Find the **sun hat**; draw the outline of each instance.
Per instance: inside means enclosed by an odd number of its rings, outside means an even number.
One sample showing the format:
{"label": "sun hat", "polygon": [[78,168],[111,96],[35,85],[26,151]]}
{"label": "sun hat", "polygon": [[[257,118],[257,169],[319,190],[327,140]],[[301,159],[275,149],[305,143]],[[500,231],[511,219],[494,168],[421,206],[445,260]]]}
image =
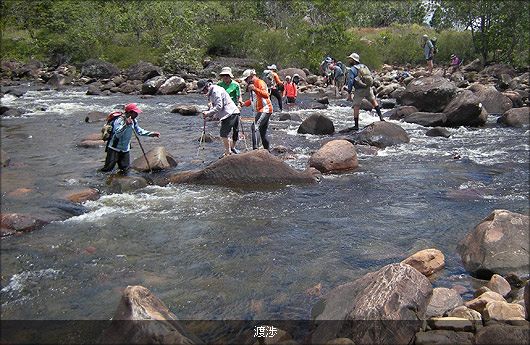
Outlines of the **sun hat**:
{"label": "sun hat", "polygon": [[325,62],[330,63],[333,61],[332,57],[328,56],[325,58]]}
{"label": "sun hat", "polygon": [[271,64],[273,65],[267,66],[267,69],[272,70],[277,70],[277,66],[275,64]]}
{"label": "sun hat", "polygon": [[450,54],[452,55],[449,57],[454,58],[457,56],[455,54]]}
{"label": "sun hat", "polygon": [[253,69],[248,69],[244,71],[242,76],[241,79],[246,80],[249,76],[254,75],[256,75],[256,71]]}
{"label": "sun hat", "polygon": [[127,104],[124,108],[124,111],[127,112],[134,112],[138,114],[142,112],[135,103],[129,103],[131,104]]}
{"label": "sun hat", "polygon": [[347,57],[347,58],[351,59],[357,62],[360,62],[360,59],[358,54],[357,53],[353,53],[351,54]]}
{"label": "sun hat", "polygon": [[219,72],[219,76],[226,75],[231,76],[229,77],[234,78],[233,73],[232,75],[232,71],[230,67],[223,67],[220,73]]}
{"label": "sun hat", "polygon": [[289,75],[288,75],[284,78],[287,80],[291,80],[291,76]]}

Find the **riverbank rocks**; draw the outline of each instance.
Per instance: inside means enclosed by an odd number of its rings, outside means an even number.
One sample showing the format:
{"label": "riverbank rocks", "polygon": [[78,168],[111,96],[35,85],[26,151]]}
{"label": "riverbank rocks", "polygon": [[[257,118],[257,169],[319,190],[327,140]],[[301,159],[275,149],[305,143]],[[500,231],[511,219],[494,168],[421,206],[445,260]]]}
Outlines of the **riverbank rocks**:
{"label": "riverbank rocks", "polygon": [[431,330],[433,331],[421,332],[417,333],[414,343],[416,345],[448,345],[452,344],[465,345],[473,345],[473,340],[474,334],[470,332],[457,332],[445,330]]}
{"label": "riverbank rocks", "polygon": [[176,94],[186,89],[186,83],[184,79],[178,76],[173,76],[168,79],[159,87],[158,92],[159,93],[163,95],[167,95]]}
{"label": "riverbank rocks", "polygon": [[507,280],[505,279],[501,276],[497,274],[494,274],[486,285],[490,290],[498,293],[504,297],[506,297],[511,291],[511,287]]}
{"label": "riverbank rocks", "polygon": [[434,137],[440,137],[449,138],[451,135],[451,133],[445,128],[437,126],[437,127],[432,128],[427,131],[426,131],[425,135],[427,136]]}
{"label": "riverbank rocks", "polygon": [[162,69],[159,67],[152,64],[148,62],[140,61],[125,71],[125,74],[129,80],[139,80],[143,82],[155,77],[162,75]]}
{"label": "riverbank rocks", "polygon": [[184,116],[194,116],[198,114],[200,112],[198,107],[196,105],[188,104],[182,104],[180,105],[176,105],[171,108],[170,112],[173,113],[178,113]]}
{"label": "riverbank rocks", "polygon": [[467,72],[481,72],[484,67],[480,59],[477,58],[466,65],[462,67],[462,71],[463,70]]}
{"label": "riverbank rocks", "polygon": [[530,271],[529,256],[529,216],[504,210],[494,210],[490,215],[483,220],[469,233],[465,237],[458,247],[458,251],[462,259],[465,268],[474,276],[479,278],[488,279],[495,273],[502,275],[512,272],[521,275],[525,275]]}
{"label": "riverbank rocks", "polygon": [[102,60],[94,59],[90,59],[83,63],[81,70],[81,76],[92,78],[96,78],[107,79],[114,77],[120,73],[119,69],[114,65],[108,62]]}
{"label": "riverbank rocks", "polygon": [[448,316],[451,317],[455,317],[462,318],[473,321],[478,321],[482,322],[482,318],[481,314],[477,311],[469,308],[463,305],[461,305],[448,312]]}
{"label": "riverbank rocks", "polygon": [[442,113],[418,112],[404,116],[403,121],[409,123],[413,123],[427,127],[432,127],[441,126],[445,125],[447,118],[446,114]]}
{"label": "riverbank rocks", "polygon": [[327,135],[332,134],[336,131],[335,130],[333,122],[327,117],[323,115],[319,114],[313,114],[306,119],[305,119],[299,127],[297,131],[300,134]]}
{"label": "riverbank rocks", "polygon": [[104,331],[101,338],[101,343],[110,344],[202,344],[203,342],[195,336],[184,329],[175,316],[161,301],[146,288],[142,286],[128,286],[123,292],[117,308],[114,314],[109,328]]}
{"label": "riverbank rocks", "polygon": [[478,98],[472,91],[465,90],[461,92],[447,105],[443,111],[446,115],[446,126],[456,127],[461,126],[481,126],[486,123],[488,114],[483,108]]}
{"label": "riverbank rocks", "polygon": [[39,229],[50,222],[47,221],[28,214],[18,213],[2,213],[1,216],[0,229],[0,233],[2,237],[3,237],[23,232],[30,232]]}
{"label": "riverbank rocks", "polygon": [[95,200],[99,199],[100,195],[99,191],[93,188],[89,188],[78,191],[74,191],[69,193],[65,196],[66,200],[67,200],[74,203],[82,203],[89,200]]}
{"label": "riverbank rocks", "polygon": [[354,133],[349,141],[355,144],[361,144],[375,146],[379,148],[383,148],[404,143],[408,143],[410,139],[408,135],[404,129],[398,125],[387,121],[377,121],[365,127],[360,131]]}
{"label": "riverbank rocks", "polygon": [[505,112],[502,116],[498,118],[497,122],[505,125],[511,127],[522,127],[530,125],[530,107],[524,107],[522,108],[513,108]]}
{"label": "riverbank rocks", "polygon": [[482,314],[484,309],[489,302],[496,301],[505,301],[505,299],[499,294],[495,292],[491,291],[486,291],[477,297],[471,300],[464,303],[465,306],[478,312]]}
{"label": "riverbank rocks", "polygon": [[175,174],[169,177],[168,181],[172,183],[190,183],[212,185],[217,185],[250,188],[271,188],[277,186],[288,184],[314,183],[318,181],[319,175],[315,169],[310,168],[304,171],[299,171],[290,167],[280,159],[274,156],[267,151],[262,149],[225,157],[208,166],[202,170],[184,172]]}
{"label": "riverbank rocks", "polygon": [[450,82],[449,80],[439,76],[432,76],[430,77],[421,77],[410,82],[403,93],[399,96],[398,101],[401,105],[415,106],[419,111],[430,112],[441,112],[455,95],[457,89],[454,83]]}
{"label": "riverbank rocks", "polygon": [[163,85],[166,80],[166,77],[162,76],[156,76],[146,81],[142,84],[141,93],[145,95],[155,95],[158,91],[162,84]]}
{"label": "riverbank rocks", "polygon": [[[352,282],[340,286],[330,291],[327,296],[313,307],[312,314],[315,320],[315,328],[311,335],[311,342],[315,344],[321,344],[332,339],[343,337],[350,338],[357,344],[410,344],[421,326],[432,291],[432,286],[427,278],[409,265],[399,263],[387,265],[375,272],[369,273]],[[388,320],[397,320],[392,322]]]}
{"label": "riverbank rocks", "polygon": [[443,254],[440,250],[436,249],[424,249],[412,255],[406,259],[402,261],[403,264],[407,264],[415,268],[421,273],[426,276],[432,275],[434,273],[444,268],[445,264],[445,258]]}
{"label": "riverbank rocks", "polygon": [[323,173],[331,173],[351,170],[357,168],[358,166],[357,154],[354,145],[346,140],[334,140],[325,144],[309,158],[309,166],[313,167]]}
{"label": "riverbank rocks", "polygon": [[417,108],[413,106],[400,106],[384,113],[384,117],[389,117],[390,120],[400,120],[406,116],[410,114],[418,112]]}
{"label": "riverbank rocks", "polygon": [[148,185],[147,180],[141,177],[137,176],[122,176],[118,174],[111,176],[107,184],[109,185],[109,191],[112,193],[125,193],[129,192],[146,187]]}
{"label": "riverbank rocks", "polygon": [[149,166],[147,165],[147,161],[143,155],[135,159],[131,164],[131,168],[142,172],[166,170],[171,168],[177,166],[178,162],[167,151],[163,146],[158,146],[148,151],[145,156],[149,162]]}
{"label": "riverbank rocks", "polygon": [[483,311],[484,320],[488,321],[489,320],[501,321],[510,320],[525,320],[525,308],[521,305],[513,303],[509,303],[504,301],[492,301],[488,302]]}
{"label": "riverbank rocks", "polygon": [[468,90],[472,91],[479,101],[489,114],[503,114],[514,106],[511,99],[504,95],[493,86],[490,85],[474,84],[469,87]]}
{"label": "riverbank rocks", "polygon": [[528,325],[518,326],[510,325],[502,323],[495,323],[497,324],[488,325],[477,332],[474,339],[474,345],[526,345],[530,343],[530,335]]}
{"label": "riverbank rocks", "polygon": [[428,318],[440,316],[444,316],[448,312],[455,308],[463,305],[463,301],[461,297],[458,292],[452,289],[442,287],[438,287],[433,289],[433,293],[426,310],[426,317]]}

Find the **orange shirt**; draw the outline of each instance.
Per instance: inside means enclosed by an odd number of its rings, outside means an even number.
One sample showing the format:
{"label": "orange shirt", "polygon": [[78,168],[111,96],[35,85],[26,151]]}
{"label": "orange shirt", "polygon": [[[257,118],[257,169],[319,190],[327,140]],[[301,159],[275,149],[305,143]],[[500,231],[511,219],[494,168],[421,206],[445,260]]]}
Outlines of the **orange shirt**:
{"label": "orange shirt", "polygon": [[253,82],[254,88],[250,95],[250,99],[244,102],[243,106],[248,106],[253,105],[256,112],[269,113],[273,113],[273,108],[269,96],[266,83],[262,80],[256,77]]}
{"label": "orange shirt", "polygon": [[296,98],[297,94],[297,87],[295,83],[293,82],[288,82],[284,83],[284,89],[283,94],[284,98],[286,96],[292,98]]}

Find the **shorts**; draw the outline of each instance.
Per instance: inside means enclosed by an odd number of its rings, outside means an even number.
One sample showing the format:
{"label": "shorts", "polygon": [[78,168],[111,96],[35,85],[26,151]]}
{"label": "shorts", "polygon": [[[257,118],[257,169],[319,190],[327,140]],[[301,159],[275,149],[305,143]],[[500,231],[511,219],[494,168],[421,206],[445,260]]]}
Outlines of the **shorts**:
{"label": "shorts", "polygon": [[354,93],[353,102],[353,106],[360,106],[364,98],[371,102],[375,101],[375,97],[374,95],[371,87],[367,88],[359,88],[355,89]]}
{"label": "shorts", "polygon": [[239,113],[235,114],[233,114],[222,120],[221,119],[220,137],[225,138],[227,138],[231,130],[234,128],[235,131],[237,131],[239,123],[238,122],[239,117]]}
{"label": "shorts", "polygon": [[291,104],[296,102],[296,98],[294,97],[287,97],[287,103]]}

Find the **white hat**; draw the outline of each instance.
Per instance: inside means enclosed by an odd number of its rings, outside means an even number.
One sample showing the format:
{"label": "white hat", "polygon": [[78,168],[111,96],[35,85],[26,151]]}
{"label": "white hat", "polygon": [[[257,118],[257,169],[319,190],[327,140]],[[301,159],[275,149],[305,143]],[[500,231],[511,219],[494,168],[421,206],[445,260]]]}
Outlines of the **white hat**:
{"label": "white hat", "polygon": [[285,78],[286,80],[290,80],[291,78],[290,74],[289,76],[288,74]]}
{"label": "white hat", "polygon": [[248,69],[244,71],[242,77],[240,78],[244,80],[246,79],[250,76],[252,75],[256,75],[256,71],[253,69]]}
{"label": "white hat", "polygon": [[232,76],[232,71],[230,67],[223,67],[221,73],[220,71],[219,76],[226,75],[231,76],[229,77],[234,78],[233,74]]}
{"label": "white hat", "polygon": [[360,63],[360,59],[358,54],[357,53],[353,53],[349,55],[348,58]]}
{"label": "white hat", "polygon": [[273,70],[277,70],[277,66],[275,64],[271,64],[273,65],[267,66],[267,69]]}

